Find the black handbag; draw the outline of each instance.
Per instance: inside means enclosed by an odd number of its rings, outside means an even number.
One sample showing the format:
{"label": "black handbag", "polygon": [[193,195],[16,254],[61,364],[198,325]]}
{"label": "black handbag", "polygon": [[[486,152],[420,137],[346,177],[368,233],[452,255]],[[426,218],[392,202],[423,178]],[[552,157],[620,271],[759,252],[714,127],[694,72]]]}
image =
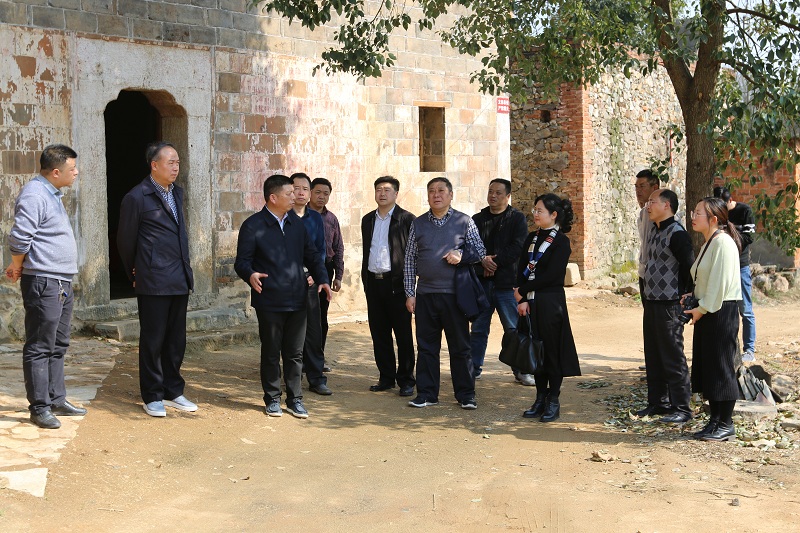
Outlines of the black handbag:
{"label": "black handbag", "polygon": [[518,319],[517,330],[504,333],[500,355],[500,361],[525,374],[534,374],[542,370],[544,362],[544,356],[543,341],[534,334],[530,313]]}

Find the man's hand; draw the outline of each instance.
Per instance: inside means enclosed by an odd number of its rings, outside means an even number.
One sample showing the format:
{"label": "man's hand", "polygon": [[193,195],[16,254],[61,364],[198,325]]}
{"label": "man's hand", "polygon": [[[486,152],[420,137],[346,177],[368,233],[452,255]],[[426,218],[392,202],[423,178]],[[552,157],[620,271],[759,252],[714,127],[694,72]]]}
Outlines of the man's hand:
{"label": "man's hand", "polygon": [[416,298],[414,297],[407,297],[406,302],[406,307],[408,311],[412,314],[415,314]]}
{"label": "man's hand", "polygon": [[22,273],[22,267],[17,267],[13,262],[6,268],[5,273],[7,278],[14,282],[18,281],[21,277]]}
{"label": "man's hand", "polygon": [[483,257],[481,261],[482,267],[483,265],[484,270],[490,272],[492,276],[496,271],[498,267],[494,260],[497,255],[488,255]]}
{"label": "man's hand", "polygon": [[318,294],[325,290],[325,292],[327,296],[327,301],[329,301],[330,302],[332,298],[332,294],[330,285],[326,284],[320,284],[318,288]]}
{"label": "man's hand", "polygon": [[309,287],[310,287],[314,285],[314,281],[312,277],[313,276],[308,275],[307,278],[307,283]]}
{"label": "man's hand", "polygon": [[341,280],[334,280],[331,288],[333,292],[339,292],[341,288]]}
{"label": "man's hand", "polygon": [[263,273],[255,272],[250,276],[249,283],[254,290],[259,294],[262,292],[262,287],[261,278],[267,278],[269,274]]}
{"label": "man's hand", "polygon": [[443,258],[451,265],[457,265],[461,262],[462,256],[462,251],[455,249],[448,252]]}

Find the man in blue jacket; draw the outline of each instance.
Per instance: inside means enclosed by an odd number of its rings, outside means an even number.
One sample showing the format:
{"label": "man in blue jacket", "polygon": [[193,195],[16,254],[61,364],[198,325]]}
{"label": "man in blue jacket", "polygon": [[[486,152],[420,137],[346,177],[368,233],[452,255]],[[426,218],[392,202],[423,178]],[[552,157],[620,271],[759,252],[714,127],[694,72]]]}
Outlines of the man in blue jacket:
{"label": "man in blue jacket", "polygon": [[257,314],[261,344],[261,379],[267,416],[282,416],[280,403],[281,391],[280,381],[282,360],[287,399],[285,408],[295,417],[308,418],[302,399],[301,378],[307,315],[308,287],[304,266],[318,283],[319,292],[325,291],[329,300],[332,294],[324,264],[324,256],[315,245],[303,222],[293,211],[294,193],[292,182],[286,175],[272,175],[264,183],[265,208],[250,217],[241,225],[238,239],[237,254],[234,267],[238,275],[251,286],[251,304]]}
{"label": "man in blue jacket", "polygon": [[183,210],[184,204],[183,189],[175,184],[180,170],[179,156],[174,146],[166,142],[158,142],[147,147],[146,158],[151,174],[126,194],[121,205],[117,240],[119,253],[124,269],[136,292],[140,327],[139,356],[140,388],[145,412],[152,417],[166,417],[165,405],[182,411],[195,412],[198,406],[184,396],[185,381],[180,373],[186,347],[186,317],[189,295],[193,290],[193,272],[190,265],[188,238]]}

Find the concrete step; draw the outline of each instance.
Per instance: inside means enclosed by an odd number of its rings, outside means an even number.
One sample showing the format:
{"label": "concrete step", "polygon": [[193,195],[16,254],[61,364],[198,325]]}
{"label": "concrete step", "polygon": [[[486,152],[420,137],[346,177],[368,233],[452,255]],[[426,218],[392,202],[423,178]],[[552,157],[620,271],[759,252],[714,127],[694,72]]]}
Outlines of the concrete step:
{"label": "concrete step", "polygon": [[[207,332],[228,330],[239,325],[251,323],[255,326],[255,319],[248,318],[242,309],[224,308],[214,308],[187,312],[187,332]],[[98,323],[94,325],[94,332],[101,336],[115,339],[122,342],[138,341],[140,334],[140,328],[138,319],[128,319]],[[257,335],[257,326],[255,330]]]}

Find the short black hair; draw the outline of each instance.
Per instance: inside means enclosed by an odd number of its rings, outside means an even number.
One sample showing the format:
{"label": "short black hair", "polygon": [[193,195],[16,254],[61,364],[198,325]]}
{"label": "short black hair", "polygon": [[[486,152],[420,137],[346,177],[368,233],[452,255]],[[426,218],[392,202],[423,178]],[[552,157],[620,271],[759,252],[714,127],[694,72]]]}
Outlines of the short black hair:
{"label": "short black hair", "polygon": [[656,187],[660,186],[660,181],[657,175],[650,169],[644,169],[637,173],[636,178],[639,179],[647,179],[650,186]]}
{"label": "short black hair", "polygon": [[61,167],[69,159],[76,159],[78,156],[76,152],[68,146],[60,144],[53,144],[45,147],[40,157],[40,164],[41,170],[47,172]]}
{"label": "short black hair", "polygon": [[269,177],[265,180],[263,188],[265,202],[266,200],[267,202],[271,194],[276,194],[278,190],[282,188],[286,185],[292,185],[292,180],[288,176],[277,174]]}
{"label": "short black hair", "polygon": [[432,179],[427,183],[426,188],[430,188],[431,185],[438,182],[444,183],[447,187],[450,192],[452,193],[453,189],[452,184],[446,177],[440,176],[441,177],[436,177]]}
{"label": "short black hair", "polygon": [[312,179],[305,173],[301,172],[298,172],[293,174],[290,177],[291,182],[294,183],[295,179],[303,179],[307,180],[309,184],[309,188],[311,188]]}
{"label": "short black hair", "polygon": [[161,141],[152,143],[147,146],[145,156],[148,167],[150,167],[152,162],[157,160],[160,154],[161,150],[167,147],[173,148],[177,153],[177,150],[174,145],[168,142]]}
{"label": "short black hair", "polygon": [[506,193],[506,195],[510,195],[511,193],[511,188],[512,186],[511,181],[505,179],[497,178],[492,180],[491,180],[489,184],[490,185],[494,183],[498,183],[504,185]]}
{"label": "short black hair", "polygon": [[327,186],[331,192],[332,190],[332,185],[330,181],[328,179],[324,178],[315,178],[311,183],[310,188],[313,189],[318,185]]}
{"label": "short black hair", "polygon": [[713,195],[715,198],[719,198],[726,202],[730,202],[731,194],[728,188],[721,186],[716,186],[713,190]]}
{"label": "short black hair", "polygon": [[374,188],[377,189],[378,185],[385,183],[388,183],[392,185],[396,192],[399,192],[400,184],[399,180],[398,180],[392,176],[388,175],[386,176],[382,176],[375,180],[374,184]]}
{"label": "short black hair", "polygon": [[673,214],[677,213],[679,202],[677,194],[673,191],[669,189],[661,189],[659,194],[659,198],[669,203]]}

